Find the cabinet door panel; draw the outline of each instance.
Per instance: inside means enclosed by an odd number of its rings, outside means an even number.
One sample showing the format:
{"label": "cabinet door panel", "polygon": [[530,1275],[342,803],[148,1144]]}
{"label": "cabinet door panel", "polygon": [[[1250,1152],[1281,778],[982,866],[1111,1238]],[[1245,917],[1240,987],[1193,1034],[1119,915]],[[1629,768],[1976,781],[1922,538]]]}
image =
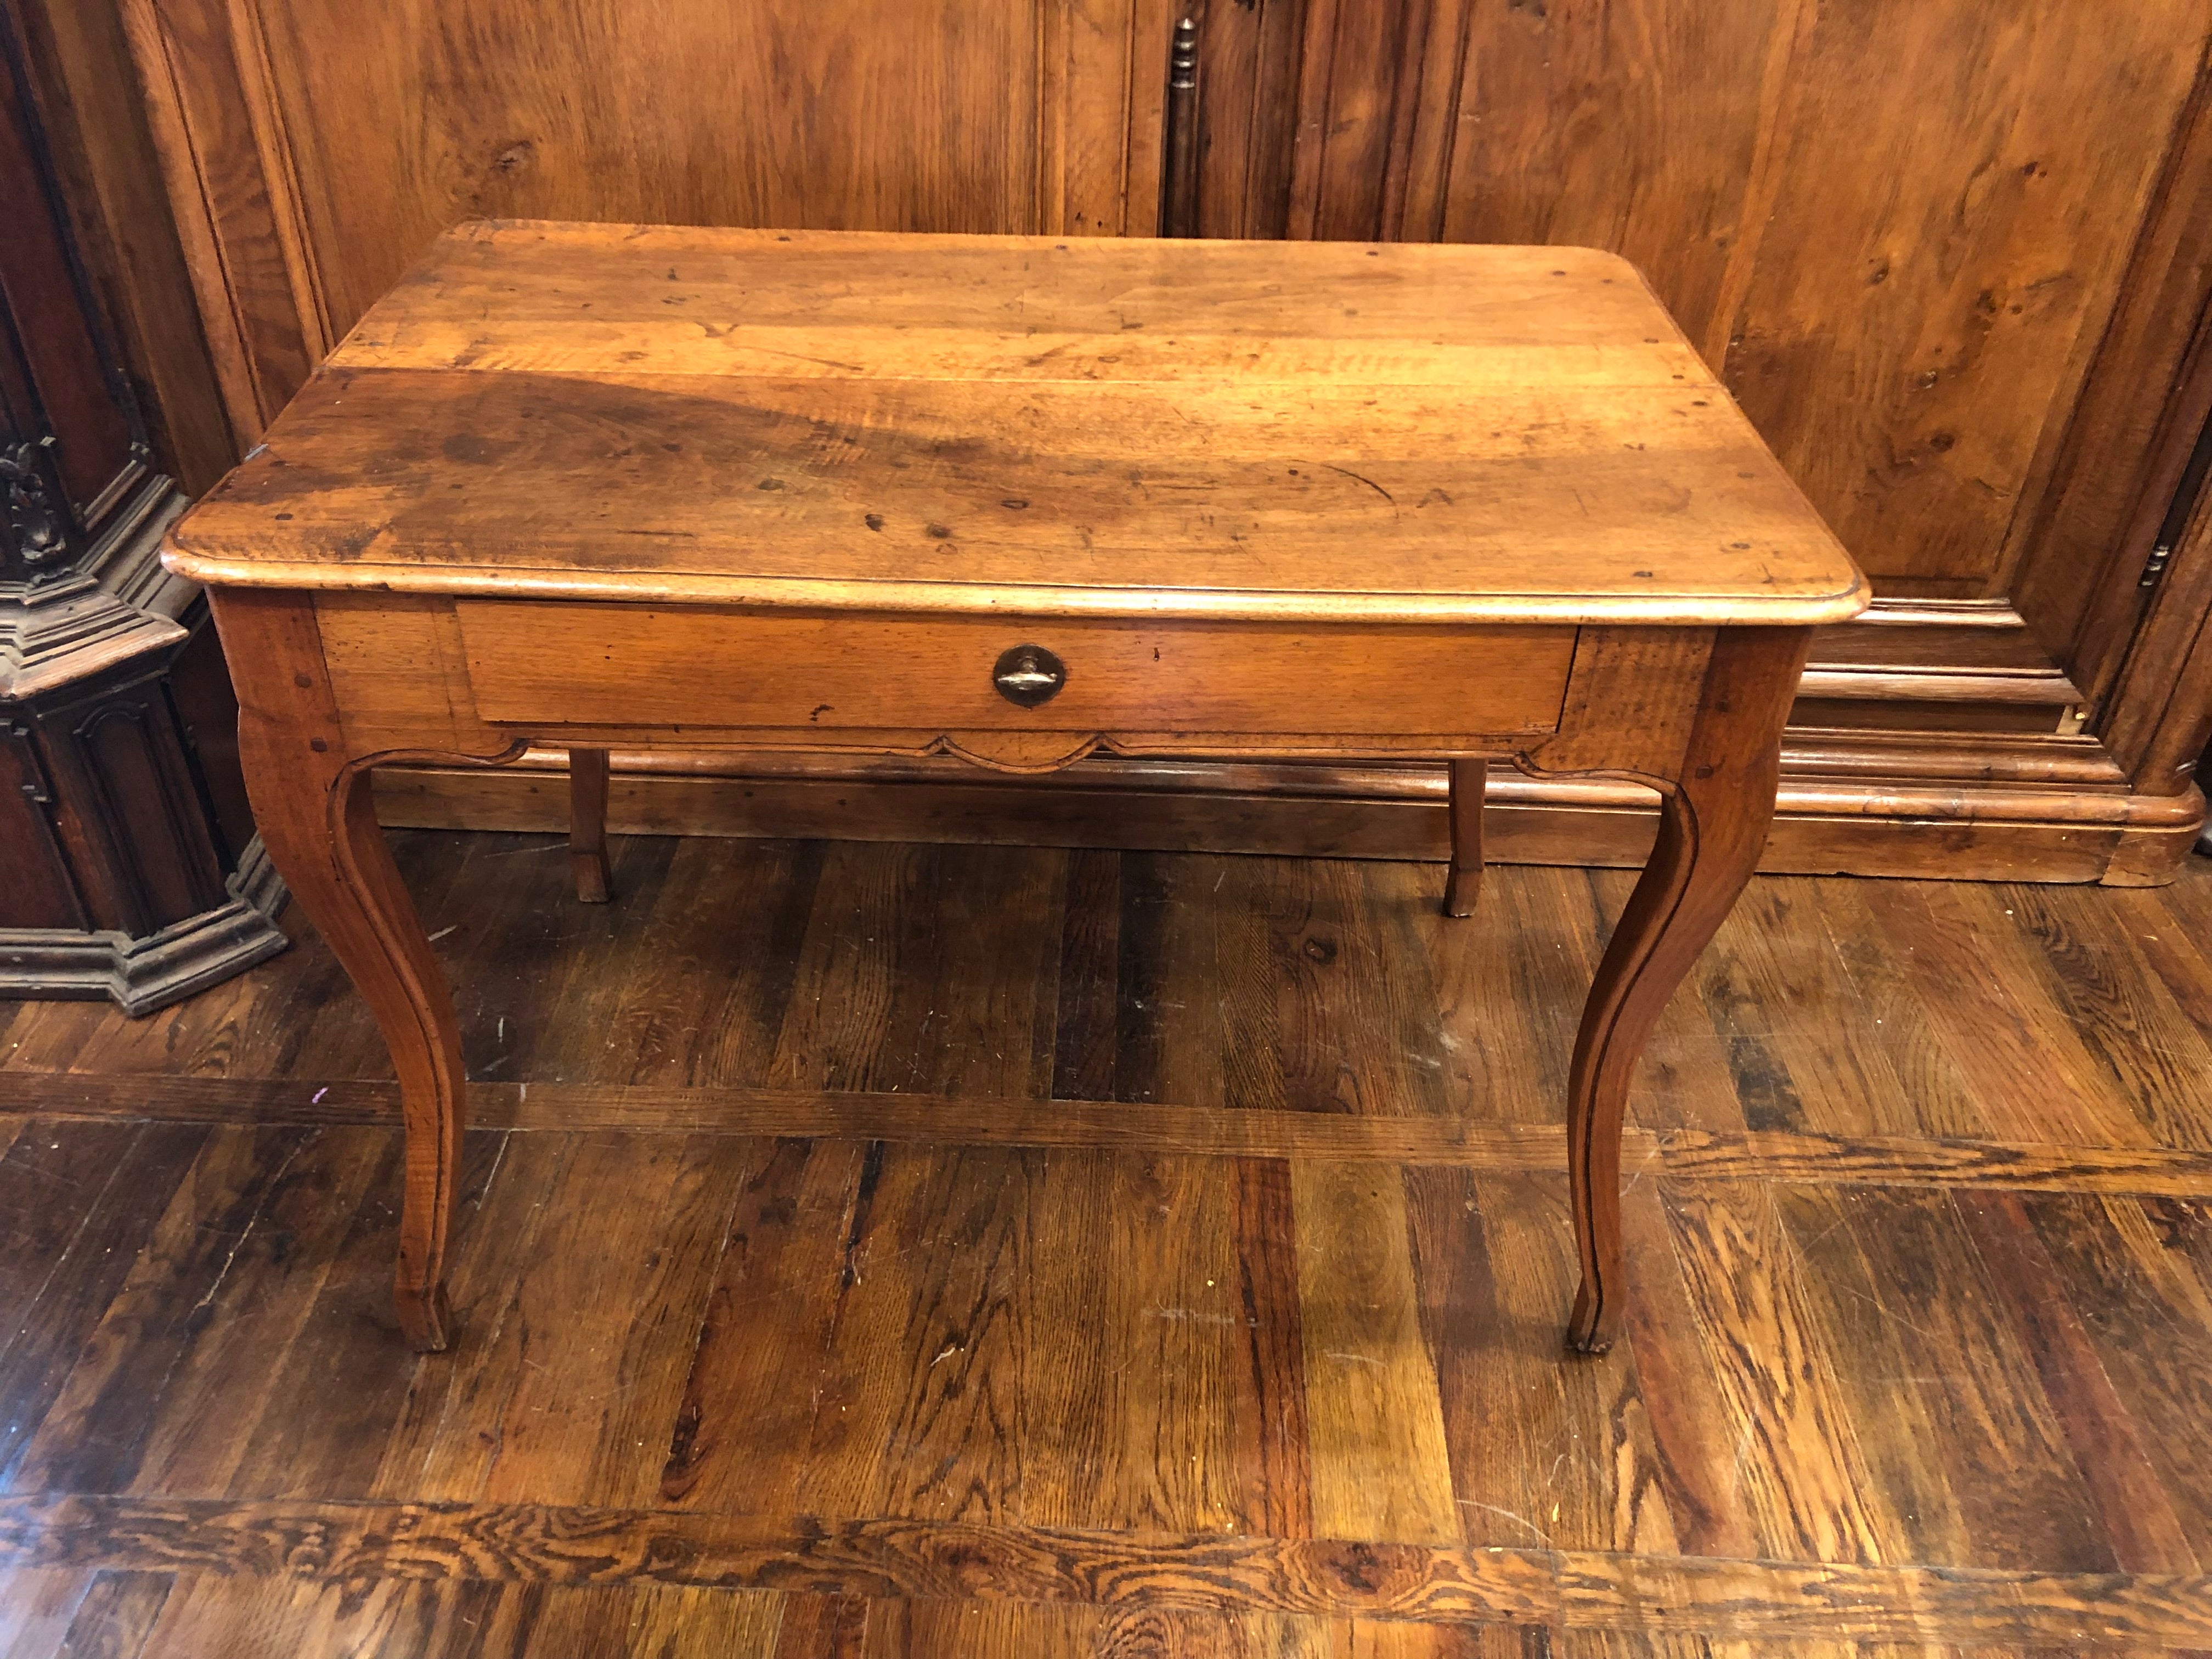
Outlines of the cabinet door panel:
{"label": "cabinet door panel", "polygon": [[2177,115],[2190,94],[2206,20],[2202,0],[1989,7],[1955,0],[1863,0],[1821,8],[1794,51],[1771,145],[1771,208],[1748,228],[1742,290],[1732,319],[1725,377],[1751,416],[1839,534],[1890,591],[1975,598],[2002,592],[2093,352],[2111,316]]}
{"label": "cabinet door panel", "polygon": [[137,47],[165,112],[173,198],[208,237],[197,277],[236,428],[250,441],[325,351],[442,228],[476,217],[980,232],[1149,233],[1157,191],[1158,91],[1143,66],[1164,56],[1169,15],[1155,0],[578,0],[552,7],[531,0],[390,0],[164,1],[126,0],[137,11]]}
{"label": "cabinet door panel", "polygon": [[1884,593],[1957,599],[1999,597],[2025,556],[2057,451],[2120,293],[2212,24],[2207,0],[1988,6],[1977,0],[1554,0],[1545,6],[1428,0],[1407,26],[1419,52],[1377,55],[1355,7],[1316,3],[1304,46],[1302,85],[1323,88],[1301,120],[1290,223],[1322,234],[1600,246],[1632,258]]}

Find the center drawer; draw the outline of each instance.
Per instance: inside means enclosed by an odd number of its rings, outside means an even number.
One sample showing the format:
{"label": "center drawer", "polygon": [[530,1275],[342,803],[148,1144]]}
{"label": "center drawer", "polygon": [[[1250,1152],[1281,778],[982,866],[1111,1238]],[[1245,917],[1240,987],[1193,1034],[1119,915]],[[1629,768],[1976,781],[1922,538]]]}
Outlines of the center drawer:
{"label": "center drawer", "polygon": [[1326,626],[792,612],[583,603],[460,600],[456,605],[477,714],[496,724],[1352,734],[1514,733],[1557,729],[1575,641],[1572,626]]}

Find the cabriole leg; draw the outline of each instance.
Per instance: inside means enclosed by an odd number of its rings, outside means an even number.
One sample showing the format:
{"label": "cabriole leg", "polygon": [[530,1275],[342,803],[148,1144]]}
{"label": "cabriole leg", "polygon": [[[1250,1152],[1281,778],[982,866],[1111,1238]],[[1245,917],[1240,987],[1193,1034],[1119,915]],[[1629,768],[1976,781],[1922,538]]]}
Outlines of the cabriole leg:
{"label": "cabriole leg", "polygon": [[258,826],[277,871],[374,1012],[392,1056],[401,1089],[405,1139],[405,1178],[395,1293],[398,1322],[407,1340],[418,1350],[442,1350],[449,1339],[443,1272],[465,1103],[464,1070],[451,995],[374,816],[368,768],[350,765],[326,673],[312,600],[303,594],[233,590],[212,595],[216,617],[240,697],[240,757]]}
{"label": "cabriole leg", "polygon": [[1601,1354],[1618,1335],[1624,1294],[1620,1188],[1620,1141],[1626,1091],[1634,1065],[1668,1000],[1729,910],[1756,866],[1773,817],[1782,731],[1796,690],[1809,635],[1805,629],[1741,628],[1719,629],[1683,764],[1663,799],[1658,844],[1610,940],[1585,1006],[1571,1066],[1569,1104],[1570,1182],[1582,1278],[1565,1340],[1574,1351]]}

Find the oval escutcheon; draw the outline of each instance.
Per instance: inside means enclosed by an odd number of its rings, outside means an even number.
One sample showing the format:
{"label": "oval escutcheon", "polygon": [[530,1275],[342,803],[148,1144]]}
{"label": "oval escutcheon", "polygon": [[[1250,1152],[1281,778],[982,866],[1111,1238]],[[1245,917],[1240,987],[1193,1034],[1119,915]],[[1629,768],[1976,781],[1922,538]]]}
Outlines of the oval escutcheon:
{"label": "oval escutcheon", "polygon": [[1005,699],[1022,708],[1035,708],[1052,699],[1066,684],[1068,674],[1065,665],[1056,653],[1032,643],[1012,647],[998,657],[993,673],[994,684]]}

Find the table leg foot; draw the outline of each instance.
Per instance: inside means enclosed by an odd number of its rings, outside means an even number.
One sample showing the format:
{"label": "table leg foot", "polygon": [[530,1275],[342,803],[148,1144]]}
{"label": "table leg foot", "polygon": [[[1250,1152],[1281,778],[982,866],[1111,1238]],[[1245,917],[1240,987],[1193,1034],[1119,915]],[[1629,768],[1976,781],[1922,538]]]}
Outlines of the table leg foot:
{"label": "table leg foot", "polygon": [[1488,764],[1481,759],[1451,761],[1449,767],[1449,813],[1451,843],[1451,858],[1443,913],[1449,917],[1463,918],[1474,914],[1483,878],[1482,812]]}
{"label": "table leg foot", "polygon": [[569,752],[570,781],[569,848],[572,875],[578,901],[589,903],[607,903],[611,894],[610,874],[605,844],[609,781],[609,753],[600,749],[572,749]]}
{"label": "table leg foot", "polygon": [[1471,870],[1462,868],[1455,863],[1449,874],[1443,906],[1443,915],[1455,919],[1472,916],[1476,909],[1484,872],[1479,866]]}
{"label": "table leg foot", "polygon": [[443,1283],[424,1290],[403,1284],[395,1285],[394,1304],[404,1340],[417,1352],[444,1352],[449,1345],[451,1324],[450,1308]]}
{"label": "table leg foot", "polygon": [[1805,629],[1719,629],[1698,708],[1678,775],[1664,781],[1658,843],[1604,953],[1583,1013],[1571,1071],[1568,1111],[1570,1188],[1582,1278],[1565,1339],[1570,1350],[1603,1353],[1619,1334],[1625,1291],[1620,1217],[1620,1143],[1628,1083],[1650,1031],[1680,981],[1726,916],[1755,867],[1772,820],[1783,728],[1802,670]]}
{"label": "table leg foot", "polygon": [[611,901],[611,890],[609,868],[604,852],[571,854],[571,872],[577,901],[586,903],[605,903]]}
{"label": "table leg foot", "polygon": [[1620,1297],[1603,1297],[1592,1279],[1586,1277],[1579,1287],[1565,1334],[1565,1347],[1571,1354],[1595,1357],[1607,1353],[1617,1340],[1620,1322]]}

